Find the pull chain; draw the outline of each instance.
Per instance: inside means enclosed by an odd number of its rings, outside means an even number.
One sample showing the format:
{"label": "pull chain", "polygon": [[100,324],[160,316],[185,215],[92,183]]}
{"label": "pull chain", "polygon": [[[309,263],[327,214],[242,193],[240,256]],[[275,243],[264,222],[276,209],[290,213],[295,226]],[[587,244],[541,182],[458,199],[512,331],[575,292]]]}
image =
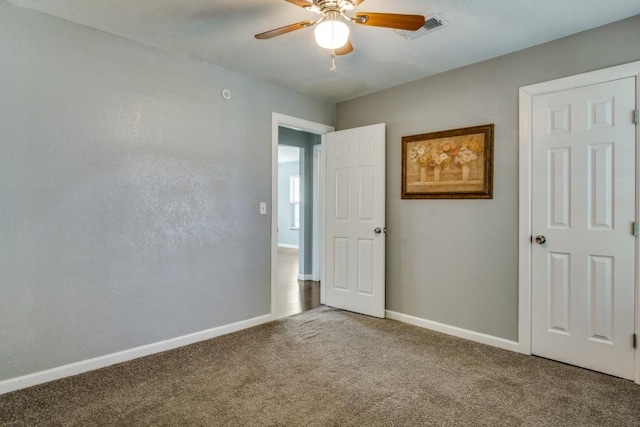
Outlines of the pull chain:
{"label": "pull chain", "polygon": [[336,71],[335,58],[335,50],[332,50],[332,52],[330,56],[332,61],[332,65],[330,69],[330,71]]}

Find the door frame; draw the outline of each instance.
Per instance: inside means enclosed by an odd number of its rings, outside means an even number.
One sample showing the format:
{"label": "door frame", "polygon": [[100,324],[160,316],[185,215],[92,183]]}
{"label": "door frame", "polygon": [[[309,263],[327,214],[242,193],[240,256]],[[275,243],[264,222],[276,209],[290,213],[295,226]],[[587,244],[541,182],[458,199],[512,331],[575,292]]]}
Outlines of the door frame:
{"label": "door frame", "polygon": [[[271,233],[271,317],[273,320],[280,318],[277,305],[277,237],[278,205],[278,154],[279,128],[284,127],[319,135],[321,138],[321,146],[324,147],[326,134],[335,130],[333,126],[318,123],[274,112],[272,114],[272,164]],[[319,210],[321,218],[318,225],[322,226],[324,219],[324,206],[322,194],[323,190],[322,182],[320,184],[320,196],[321,206]],[[321,302],[323,302],[323,281],[321,277]],[[322,253],[324,246],[324,242],[320,241],[319,251]],[[321,152],[321,163],[324,163],[324,148]],[[320,276],[324,269],[320,268]]]}
{"label": "door frame", "polygon": [[[640,60],[626,64],[550,81],[521,87],[519,91],[519,235],[518,239],[519,255],[518,277],[519,295],[519,323],[518,327],[519,353],[531,354],[532,343],[531,338],[532,310],[531,301],[532,245],[531,241],[532,233],[532,166],[531,162],[532,154],[533,110],[532,105],[534,96],[631,77],[636,78],[636,109],[640,108]],[[635,333],[640,336],[640,281],[639,277],[640,255],[640,238],[636,238],[635,281]],[[639,147],[640,137],[640,125],[636,125],[636,221],[640,221],[640,151]],[[635,349],[635,382],[640,384],[640,349]]]}
{"label": "door frame", "polygon": [[[322,237],[321,217],[324,215],[323,204],[322,189],[323,191],[325,186],[321,185],[321,181],[324,177],[324,169],[322,163],[323,158],[322,155],[323,145],[313,145],[313,195],[312,234],[312,265],[311,280],[316,281],[321,281],[321,275],[320,268],[322,264],[322,247],[321,243]],[[324,303],[324,298],[321,296],[322,303]],[[320,289],[324,290],[324,286]]]}

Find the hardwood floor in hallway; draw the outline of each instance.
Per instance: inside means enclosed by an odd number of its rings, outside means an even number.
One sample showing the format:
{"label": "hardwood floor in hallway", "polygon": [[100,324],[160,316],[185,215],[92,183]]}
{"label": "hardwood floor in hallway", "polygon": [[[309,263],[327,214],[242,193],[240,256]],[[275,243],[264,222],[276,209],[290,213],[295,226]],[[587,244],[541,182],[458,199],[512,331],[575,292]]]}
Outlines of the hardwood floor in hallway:
{"label": "hardwood floor in hallway", "polygon": [[278,247],[278,278],[277,303],[279,316],[284,317],[303,312],[320,306],[320,282],[312,281],[304,281],[298,280],[298,250],[294,249]]}

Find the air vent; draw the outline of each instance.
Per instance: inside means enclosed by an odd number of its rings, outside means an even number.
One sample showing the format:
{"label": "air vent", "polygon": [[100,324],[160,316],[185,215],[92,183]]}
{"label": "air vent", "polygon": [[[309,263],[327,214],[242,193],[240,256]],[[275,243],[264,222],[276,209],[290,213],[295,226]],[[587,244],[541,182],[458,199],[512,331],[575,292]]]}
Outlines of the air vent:
{"label": "air vent", "polygon": [[414,40],[427,34],[438,30],[450,25],[450,23],[440,16],[436,14],[425,14],[425,25],[419,29],[415,31],[399,30],[393,30],[397,33],[403,37],[408,40]]}

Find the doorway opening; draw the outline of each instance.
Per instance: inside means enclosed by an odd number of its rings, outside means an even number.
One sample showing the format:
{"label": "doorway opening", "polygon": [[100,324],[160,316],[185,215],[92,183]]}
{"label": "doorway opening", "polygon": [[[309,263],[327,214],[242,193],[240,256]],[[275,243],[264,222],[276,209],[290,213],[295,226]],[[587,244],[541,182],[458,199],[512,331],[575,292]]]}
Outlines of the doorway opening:
{"label": "doorway opening", "polygon": [[278,308],[279,316],[284,317],[312,309],[320,306],[320,280],[314,273],[314,259],[313,255],[314,239],[313,230],[316,198],[314,192],[315,165],[313,155],[320,139],[317,135],[280,126],[279,131],[278,158],[278,187],[277,264]]}
{"label": "doorway opening", "polygon": [[279,114],[273,112],[272,129],[272,222],[271,313],[274,318],[286,317],[318,306],[325,301],[322,286],[322,242],[323,204],[321,179],[322,175],[322,146],[326,133],[333,131],[332,127]]}

